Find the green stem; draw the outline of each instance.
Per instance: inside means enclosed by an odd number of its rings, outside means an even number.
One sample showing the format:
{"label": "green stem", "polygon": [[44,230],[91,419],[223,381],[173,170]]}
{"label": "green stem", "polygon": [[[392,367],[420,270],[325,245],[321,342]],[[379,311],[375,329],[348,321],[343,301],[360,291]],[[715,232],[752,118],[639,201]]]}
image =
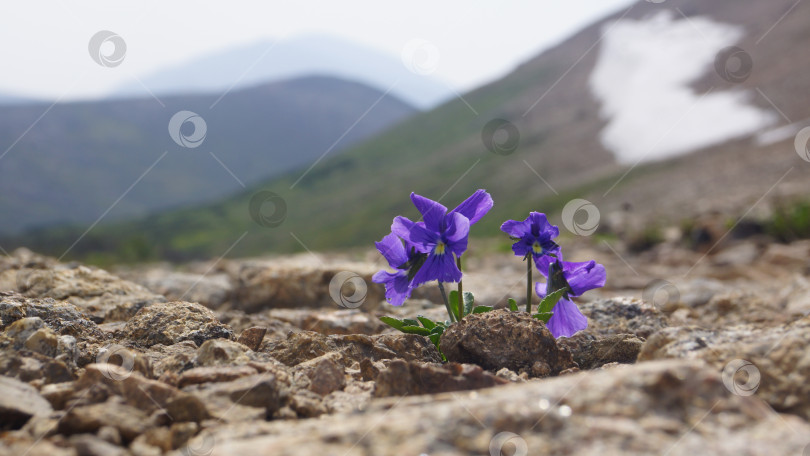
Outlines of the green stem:
{"label": "green stem", "polygon": [[[458,321],[462,320],[464,316],[464,308],[463,289],[462,280],[459,280],[457,289],[458,291]],[[460,271],[462,268],[462,264],[461,257],[457,257],[457,266]]]}
{"label": "green stem", "polygon": [[441,294],[449,316],[450,316],[450,321],[452,322],[456,321],[456,318],[452,310],[448,299],[442,282],[438,282],[438,286]]}
{"label": "green stem", "polygon": [[527,267],[527,296],[526,311],[531,313],[532,293],[532,270],[533,272],[531,254],[529,254],[526,259]]}

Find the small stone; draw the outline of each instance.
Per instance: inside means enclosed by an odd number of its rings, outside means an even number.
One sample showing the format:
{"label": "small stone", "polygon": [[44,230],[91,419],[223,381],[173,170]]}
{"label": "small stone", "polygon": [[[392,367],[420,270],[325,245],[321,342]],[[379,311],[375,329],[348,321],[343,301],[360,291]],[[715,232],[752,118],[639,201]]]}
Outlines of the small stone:
{"label": "small stone", "polygon": [[37,330],[26,339],[24,344],[24,348],[44,355],[50,357],[55,357],[58,353],[59,343],[59,339],[55,333],[49,328],[44,327]]}
{"label": "small stone", "polygon": [[140,373],[111,364],[92,364],[85,367],[85,373],[76,381],[76,390],[80,391],[95,385],[105,385],[112,393],[124,398],[128,404],[149,413],[166,406],[169,401],[181,393],[178,389],[161,382],[144,378]]}
{"label": "small stone", "polygon": [[92,434],[78,434],[70,437],[69,441],[76,451],[79,456],[125,456],[129,454],[126,449],[105,440]]}
{"label": "small stone", "polygon": [[38,330],[46,326],[44,322],[40,317],[30,317],[26,318],[22,318],[12,323],[5,331],[5,335],[14,341],[14,348],[19,349],[23,347],[26,340]]}
{"label": "small stone", "polygon": [[63,383],[54,383],[43,386],[39,393],[48,401],[55,410],[63,410],[69,398],[73,395],[74,389],[74,382],[65,382]]}
{"label": "small stone", "polygon": [[346,381],[343,368],[341,362],[342,358],[339,353],[333,352],[297,365],[295,369],[296,373],[303,374],[309,381],[307,389],[320,395],[324,396],[334,391],[341,390],[345,387]]}
{"label": "small stone", "polygon": [[210,417],[208,413],[205,405],[199,397],[191,394],[183,394],[167,402],[166,411],[173,422],[193,422],[198,423]]}
{"label": "small stone", "polygon": [[536,376],[544,376],[555,375],[562,371],[575,365],[570,352],[558,347],[555,338],[542,322],[525,313],[501,309],[485,313],[468,315],[460,322],[449,327],[443,334],[440,340],[441,348],[448,360],[460,363],[477,364],[486,369],[496,371],[505,367],[515,371],[527,371]]}
{"label": "small stone", "polygon": [[40,395],[36,389],[29,385],[18,380],[8,377],[0,376],[0,430],[20,429],[32,416],[48,415],[53,410],[49,402]]}
{"label": "small stone", "polygon": [[240,335],[236,341],[246,346],[252,350],[257,351],[261,345],[262,342],[267,331],[267,327],[252,327],[244,330]]}
{"label": "small stone", "polygon": [[192,340],[198,347],[208,340],[220,338],[233,339],[234,335],[231,329],[225,325],[221,324],[212,311],[199,304],[177,301],[165,303],[158,303],[142,309],[126,323],[122,336],[143,347],[150,347],[156,344],[171,345],[187,340]]}
{"label": "small stone", "polygon": [[240,366],[224,366],[202,367],[194,368],[186,371],[181,374],[177,382],[177,387],[182,388],[186,386],[206,383],[223,382],[234,380],[245,376],[257,374],[258,372],[255,368],[247,365]]}
{"label": "small stone", "polygon": [[210,366],[233,365],[245,364],[250,361],[245,352],[247,348],[243,344],[224,339],[212,339],[204,342],[198,350],[195,360],[195,364],[199,366]]}
{"label": "small stone", "polygon": [[125,442],[130,442],[148,429],[148,415],[138,409],[115,400],[111,400],[104,403],[72,407],[59,423],[59,432],[67,435],[87,433],[94,433],[104,426],[111,426],[117,429]]}

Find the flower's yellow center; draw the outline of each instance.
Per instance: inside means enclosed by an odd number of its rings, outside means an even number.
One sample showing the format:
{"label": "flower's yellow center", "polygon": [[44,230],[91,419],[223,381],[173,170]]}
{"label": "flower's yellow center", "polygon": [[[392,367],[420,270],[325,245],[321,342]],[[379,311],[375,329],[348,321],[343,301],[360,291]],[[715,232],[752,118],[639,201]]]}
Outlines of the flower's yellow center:
{"label": "flower's yellow center", "polygon": [[538,243],[540,242],[535,241],[532,247],[535,254],[541,254],[542,252],[542,246]]}
{"label": "flower's yellow center", "polygon": [[434,250],[434,253],[438,255],[441,255],[445,253],[446,246],[443,242],[439,242],[436,246]]}

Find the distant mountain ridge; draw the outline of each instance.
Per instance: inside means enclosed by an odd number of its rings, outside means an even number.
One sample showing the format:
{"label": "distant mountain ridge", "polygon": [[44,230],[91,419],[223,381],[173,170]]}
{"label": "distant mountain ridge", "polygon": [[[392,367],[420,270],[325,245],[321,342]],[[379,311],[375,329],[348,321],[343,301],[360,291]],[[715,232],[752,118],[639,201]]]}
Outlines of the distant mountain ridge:
{"label": "distant mountain ridge", "polygon": [[[506,219],[523,217],[531,210],[545,211],[563,229],[558,213],[572,199],[585,198],[600,210],[605,225],[611,219],[628,220],[631,210],[646,216],[640,228],[654,227],[666,220],[673,224],[696,217],[699,211],[723,214],[731,220],[754,209],[763,198],[781,194],[786,184],[795,192],[810,194],[809,166],[795,152],[792,136],[763,146],[755,141],[756,132],[661,162],[628,167],[620,164],[599,138],[611,119],[603,116],[600,103],[590,90],[590,81],[600,53],[604,33],[618,20],[644,20],[671,10],[671,18],[702,17],[744,28],[743,35],[729,38],[728,46],[737,46],[748,52],[755,65],[749,75],[734,82],[710,65],[688,88],[697,94],[747,91],[752,104],[767,111],[778,107],[782,123],[810,118],[810,59],[789,58],[810,46],[810,8],[790,0],[759,1],[755,0],[671,0],[664,3],[639,2],[585,28],[559,44],[528,61],[508,75],[429,111],[415,115],[389,130],[342,153],[320,161],[304,174],[313,161],[297,170],[272,178],[217,202],[96,227],[75,250],[77,257],[103,259],[134,244],[149,246],[138,259],[168,258],[175,260],[214,257],[229,249],[230,256],[246,256],[271,251],[316,250],[366,245],[386,234],[394,215],[418,216],[407,196],[412,190],[452,207],[479,187],[491,192],[496,206],[472,230],[474,235],[501,235],[497,227]],[[256,224],[249,211],[250,200],[258,191],[272,191],[283,197],[287,208],[282,226],[268,228]],[[37,246],[48,253],[74,241],[81,228],[42,231],[9,241],[9,245]],[[649,123],[657,122],[655,112],[649,112]]]}
{"label": "distant mountain ridge", "polygon": [[239,88],[257,84],[313,75],[326,75],[359,82],[383,91],[389,90],[393,95],[421,109],[431,108],[453,96],[453,90],[431,76],[412,73],[398,58],[337,37],[312,35],[285,40],[259,42],[225,50],[197,58],[140,78],[143,83],[131,83],[113,92],[110,96],[116,97],[148,94],[144,86],[157,95],[221,92],[232,86]]}
{"label": "distant mountain ridge", "polygon": [[[232,91],[218,101],[220,95],[193,95],[161,97],[164,107],[152,98],[56,104],[37,122],[48,104],[0,107],[0,153],[7,151],[0,161],[0,212],[7,215],[0,220],[0,233],[9,233],[28,227],[66,223],[91,223],[111,208],[104,220],[137,215],[164,209],[209,201],[232,193],[256,182],[308,164],[326,154],[334,156],[347,146],[387,129],[415,112],[413,108],[391,95],[358,83],[329,77],[307,77]],[[198,148],[184,148],[173,142],[168,130],[170,118],[181,110],[193,111],[204,119],[208,131],[204,140]]]}

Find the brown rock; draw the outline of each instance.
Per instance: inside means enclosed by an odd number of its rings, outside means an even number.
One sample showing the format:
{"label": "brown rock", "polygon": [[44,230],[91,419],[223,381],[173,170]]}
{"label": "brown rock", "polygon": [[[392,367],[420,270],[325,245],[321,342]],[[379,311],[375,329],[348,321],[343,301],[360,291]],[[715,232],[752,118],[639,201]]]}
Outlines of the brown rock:
{"label": "brown rock", "polygon": [[646,303],[636,298],[619,297],[610,299],[602,299],[581,304],[579,306],[584,315],[588,318],[588,331],[597,336],[604,336],[620,334],[632,334],[645,339],[651,334],[669,325],[667,317],[651,303]]}
{"label": "brown rock", "polygon": [[219,338],[233,339],[233,332],[226,326],[220,323],[212,311],[198,304],[176,301],[172,302],[155,304],[140,311],[126,323],[122,336],[140,346],[149,347],[156,344],[171,345],[186,340],[192,340],[198,347],[207,340]]}
{"label": "brown rock", "polygon": [[164,408],[169,401],[180,394],[180,390],[161,382],[144,378],[140,373],[110,364],[92,364],[87,366],[84,373],[76,383],[76,390],[82,390],[97,385],[105,385],[112,393],[124,398],[129,405],[150,413],[160,408]]}
{"label": "brown rock", "polygon": [[197,366],[208,366],[235,365],[246,364],[250,360],[246,354],[247,347],[240,343],[225,339],[212,339],[204,342],[198,350],[194,361]]}
{"label": "brown rock", "polygon": [[571,352],[574,360],[578,365],[580,369],[592,369],[600,367],[605,364],[616,362],[626,364],[635,363],[644,341],[633,334],[620,334],[603,337],[595,337],[588,330],[577,333],[572,338],[562,338],[557,340],[557,344]]}
{"label": "brown rock", "polygon": [[363,359],[369,359],[375,361],[386,359],[394,359],[415,360],[427,362],[441,362],[441,358],[435,347],[428,338],[422,336],[410,334],[391,334],[370,336],[364,335],[326,336],[313,332],[306,331],[298,333],[290,333],[286,340],[270,342],[264,345],[262,350],[288,366],[294,366],[304,361],[318,357],[328,353],[338,351],[343,354],[344,367],[348,367],[355,362],[359,363]]}
{"label": "brown rock", "polygon": [[718,372],[725,371],[724,377],[730,393],[746,396],[755,394],[770,404],[774,409],[810,418],[810,384],[806,380],[810,375],[810,354],[806,349],[810,336],[810,315],[786,325],[773,327],[754,325],[739,325],[723,329],[713,330],[697,327],[678,327],[668,328],[653,335],[643,346],[638,358],[641,361],[669,358],[695,358],[704,360],[712,365]]}
{"label": "brown rock", "polygon": [[297,377],[306,377],[307,381],[307,389],[319,395],[324,396],[334,391],[341,390],[345,387],[346,381],[342,364],[342,356],[337,352],[333,352],[314,359],[306,361],[297,365],[294,372]]}
{"label": "brown rock", "polygon": [[210,418],[206,406],[199,397],[191,394],[182,394],[168,401],[165,409],[171,420],[176,423],[185,422],[191,422],[198,423]]}
{"label": "brown rock", "polygon": [[239,366],[225,366],[203,367],[193,368],[182,373],[179,378],[177,386],[181,388],[186,386],[212,382],[222,382],[234,380],[242,377],[259,373],[255,368],[247,365]]}
{"label": "brown rock", "polygon": [[509,382],[483,370],[480,366],[467,364],[449,363],[443,365],[432,363],[424,363],[413,361],[392,360],[388,365],[387,369],[381,371],[376,378],[375,396],[379,397],[430,394],[478,389],[509,383]]}
{"label": "brown rock", "polygon": [[117,400],[111,400],[104,403],[72,407],[59,423],[59,432],[66,435],[88,433],[94,433],[103,426],[111,426],[117,429],[126,442],[130,442],[148,429],[148,415],[136,408],[123,403]]}
{"label": "brown rock", "polygon": [[12,378],[4,376],[0,376],[0,430],[18,429],[24,425],[32,416],[49,414],[52,410],[50,403],[41,396],[36,389],[29,385]]}
{"label": "brown rock", "polygon": [[533,376],[544,376],[555,375],[564,370],[575,366],[570,352],[558,347],[554,337],[542,322],[523,312],[511,312],[506,308],[485,313],[468,315],[461,322],[452,325],[445,331],[440,340],[440,347],[448,360],[460,363],[477,364],[486,369],[496,371],[505,367],[515,371],[527,371]]}
{"label": "brown rock", "polygon": [[91,434],[77,434],[70,437],[69,442],[76,450],[78,456],[127,456],[129,453],[123,448],[118,445],[108,442],[103,439]]}
{"label": "brown rock", "polygon": [[[324,417],[320,419],[238,424],[212,430],[212,456],[236,454],[271,454],[279,456],[307,454],[356,454],[360,456],[438,454],[517,454],[531,455],[554,454],[667,454],[674,456],[705,454],[768,456],[773,454],[800,455],[809,442],[810,425],[798,417],[774,413],[761,400],[731,395],[724,387],[720,372],[699,361],[675,360],[637,364],[485,389],[471,392],[443,395],[440,400],[432,396],[381,399],[371,402],[363,413]],[[189,440],[189,447],[204,447],[202,436]]]}
{"label": "brown rock", "polygon": [[261,345],[262,342],[267,331],[267,327],[252,327],[244,330],[240,335],[236,341],[246,346],[252,350],[257,351]]}

